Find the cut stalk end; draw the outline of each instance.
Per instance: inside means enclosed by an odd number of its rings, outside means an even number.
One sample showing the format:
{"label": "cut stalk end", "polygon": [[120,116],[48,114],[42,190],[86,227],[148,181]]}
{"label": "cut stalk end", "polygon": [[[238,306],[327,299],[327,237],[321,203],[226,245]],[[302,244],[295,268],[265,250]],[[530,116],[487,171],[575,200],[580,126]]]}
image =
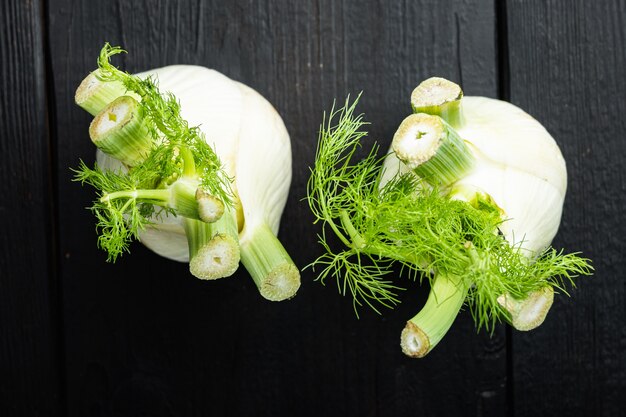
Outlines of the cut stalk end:
{"label": "cut stalk end", "polygon": [[115,99],[123,95],[133,95],[133,93],[127,94],[126,88],[119,82],[104,82],[97,77],[98,69],[88,75],[80,84],[75,93],[75,100],[76,104],[94,116]]}
{"label": "cut stalk end", "polygon": [[241,242],[241,260],[253,279],[263,297],[271,301],[280,301],[288,299],[295,295],[300,286],[300,275],[299,271],[278,239],[266,224],[262,224],[252,231],[250,236]]}
{"label": "cut stalk end", "polygon": [[234,212],[230,211],[214,223],[207,223],[192,219],[185,219],[184,224],[189,247],[189,266],[191,274],[201,279],[212,280],[230,276],[237,270],[240,259],[240,252],[236,222]]}
{"label": "cut stalk end", "polygon": [[453,129],[439,117],[421,113],[408,116],[403,120],[395,134],[392,143],[392,147],[397,157],[417,174],[433,185],[448,185],[456,181],[466,174],[473,167],[474,158],[469,148]]}
{"label": "cut stalk end", "polygon": [[410,357],[417,358],[423,358],[430,350],[430,342],[427,335],[417,326],[410,321],[408,321],[401,334],[401,347],[404,354]]}
{"label": "cut stalk end", "polygon": [[198,188],[195,195],[198,205],[198,211],[200,219],[205,222],[210,223],[214,222],[221,218],[224,213],[224,205],[222,201],[216,197],[199,188]]}
{"label": "cut stalk end", "polygon": [[402,332],[401,339],[402,351],[409,356],[419,358],[423,357],[431,351],[443,338],[452,325],[464,302],[468,292],[468,288],[460,277],[450,277],[440,274],[435,277],[431,285],[431,290],[425,305],[420,312],[409,321]]}
{"label": "cut stalk end", "polygon": [[92,141],[99,149],[128,165],[133,166],[143,161],[151,148],[153,140],[140,115],[138,102],[130,96],[121,96],[111,102],[98,113],[90,125],[89,134]]}
{"label": "cut stalk end", "polygon": [[458,129],[462,127],[464,121],[462,113],[461,100],[463,96],[463,92],[459,85],[443,78],[433,77],[424,81],[414,89],[411,95],[411,105],[415,113],[424,113],[439,116],[455,128]]}
{"label": "cut stalk end", "polygon": [[413,169],[433,158],[442,144],[445,138],[445,128],[440,118],[421,113],[408,116],[400,125],[393,138],[392,145],[394,151],[399,159],[403,161],[409,168]]}
{"label": "cut stalk end", "polygon": [[517,299],[510,295],[506,294],[499,296],[497,300],[499,304],[507,310],[511,324],[516,329],[522,331],[530,331],[540,326],[544,321],[553,303],[554,297],[554,290],[551,286],[547,286],[532,293],[524,299]]}
{"label": "cut stalk end", "polygon": [[280,301],[291,298],[295,295],[300,286],[300,277],[299,270],[291,263],[283,263],[273,268],[267,275],[259,287],[259,291],[262,296],[268,300],[273,301]]}
{"label": "cut stalk end", "polygon": [[230,276],[237,270],[239,262],[239,253],[238,242],[230,236],[218,234],[197,251],[196,255],[190,259],[189,266],[191,274],[200,279],[213,280]]}
{"label": "cut stalk end", "polygon": [[503,218],[506,218],[506,213],[503,208],[498,205],[490,194],[489,194],[482,189],[469,184],[463,184],[461,185],[455,184],[451,189],[448,195],[451,200],[465,201],[473,207],[477,209],[496,213]]}

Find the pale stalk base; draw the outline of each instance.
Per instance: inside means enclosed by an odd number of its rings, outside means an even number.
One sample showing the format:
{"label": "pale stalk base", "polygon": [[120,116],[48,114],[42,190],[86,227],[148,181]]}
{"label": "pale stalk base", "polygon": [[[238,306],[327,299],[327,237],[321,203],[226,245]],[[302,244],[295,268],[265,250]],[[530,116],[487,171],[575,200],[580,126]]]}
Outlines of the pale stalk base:
{"label": "pale stalk base", "polygon": [[553,303],[554,297],[554,292],[553,287],[549,286],[532,293],[525,299],[519,300],[509,295],[500,295],[497,300],[499,304],[505,308],[509,314],[509,320],[514,328],[521,331],[527,331],[532,330],[540,326],[544,321]]}

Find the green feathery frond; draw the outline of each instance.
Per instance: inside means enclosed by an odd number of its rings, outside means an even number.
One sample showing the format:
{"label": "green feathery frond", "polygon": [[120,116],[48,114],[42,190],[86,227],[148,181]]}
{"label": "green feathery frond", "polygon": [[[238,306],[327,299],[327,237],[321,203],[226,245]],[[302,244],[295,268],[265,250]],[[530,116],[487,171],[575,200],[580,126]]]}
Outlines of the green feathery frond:
{"label": "green feathery frond", "polygon": [[162,201],[154,198],[146,198],[130,197],[111,199],[106,197],[114,193],[145,189],[151,186],[154,181],[153,176],[143,176],[144,172],[138,170],[127,173],[112,171],[103,171],[97,165],[91,170],[82,160],[78,169],[74,170],[75,174],[75,181],[90,185],[98,190],[98,199],[93,204],[91,210],[97,218],[96,228],[98,236],[98,247],[106,251],[108,255],[107,261],[115,262],[118,256],[128,251],[130,242],[138,237],[138,232],[151,223],[151,218],[155,212],[155,204],[162,204]]}
{"label": "green feathery frond", "polygon": [[143,160],[136,165],[116,172],[102,170],[96,165],[92,170],[82,162],[75,172],[75,180],[92,186],[98,191],[98,198],[91,208],[97,219],[98,245],[107,252],[109,261],[115,261],[119,255],[128,251],[129,243],[138,237],[139,231],[154,221],[154,216],[164,212],[198,219],[195,192],[198,188],[220,200],[227,206],[233,205],[232,179],[226,174],[218,157],[205,140],[204,133],[197,127],[192,127],[182,118],[180,104],[172,93],[160,93],[156,79],[152,77],[140,78],[117,69],[110,61],[112,57],[125,51],[118,47],[112,47],[107,42],[100,52],[96,76],[103,82],[102,89],[109,87],[120,95],[119,82],[138,99],[138,114],[152,140],[152,147]]}
{"label": "green feathery frond", "polygon": [[132,91],[140,97],[140,110],[149,131],[160,148],[167,151],[170,158],[160,159],[166,162],[162,168],[166,172],[174,170],[175,166],[174,161],[179,148],[186,147],[192,151],[201,186],[210,194],[222,200],[225,205],[232,205],[232,196],[231,180],[222,168],[220,159],[206,141],[203,132],[196,126],[190,127],[188,123],[181,115],[180,103],[173,94],[160,92],[157,78],[150,76],[141,78],[120,70],[110,63],[110,59],[115,55],[127,52],[119,47],[114,47],[106,43],[100,53],[98,60],[98,78],[105,82],[112,82],[116,81],[122,83],[128,91]]}
{"label": "green feathery frond", "polygon": [[[377,146],[360,162],[352,162],[360,141],[367,134],[361,128],[366,124],[361,116],[354,115],[358,97],[353,103],[347,101],[341,109],[332,111],[321,127],[315,165],[312,169],[308,185],[308,202],[317,221],[323,224],[319,241],[326,252],[310,265],[321,270],[317,278],[323,282],[332,277],[336,279],[341,294],[352,294],[355,307],[366,304],[378,311],[375,304],[390,307],[398,303],[397,292],[402,289],[387,278],[397,263],[410,276],[432,279],[433,272],[461,278],[464,288],[471,288],[467,300],[478,327],[494,328],[495,324],[507,314],[497,301],[498,295],[505,294],[522,297],[547,285],[563,288],[563,280],[570,281],[576,276],[590,273],[589,261],[574,254],[565,255],[549,249],[533,263],[518,246],[511,246],[498,231],[502,221],[498,207],[488,200],[479,199],[473,203],[451,199],[444,191],[427,185],[412,173],[397,175],[384,185],[380,184],[382,160],[377,157]],[[345,246],[344,250],[332,250],[327,237],[327,228],[331,229]]]}

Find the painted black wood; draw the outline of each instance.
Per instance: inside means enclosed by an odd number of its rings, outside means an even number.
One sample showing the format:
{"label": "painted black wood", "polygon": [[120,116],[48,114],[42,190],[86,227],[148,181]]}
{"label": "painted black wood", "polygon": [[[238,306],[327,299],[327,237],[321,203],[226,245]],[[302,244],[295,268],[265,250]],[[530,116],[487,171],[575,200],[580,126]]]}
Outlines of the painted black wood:
{"label": "painted black wood", "polygon": [[[101,2],[54,0],[44,3],[9,0],[1,3],[0,76],[0,185],[0,370],[0,416],[259,415],[561,415],[621,415],[626,376],[624,253],[622,216],[626,147],[623,142],[626,44],[624,1],[607,2],[557,1],[366,1],[167,1]],[[528,334],[498,328],[493,338],[475,332],[470,316],[463,312],[444,341],[424,360],[405,359],[398,348],[399,331],[424,300],[427,289],[410,286],[400,307],[381,316],[364,310],[356,321],[350,301],[339,296],[333,285],[322,286],[305,270],[301,292],[290,302],[272,303],[263,300],[243,269],[231,279],[206,284],[191,277],[184,266],[158,258],[138,244],[115,265],[105,264],[105,256],[96,249],[93,217],[85,210],[94,194],[72,182],[70,170],[82,158],[92,163],[94,152],[86,133],[90,117],[71,103],[74,89],[95,63],[96,54],[104,41],[123,45],[131,53],[116,62],[132,72],[174,63],[206,65],[252,86],[267,97],[282,115],[293,139],[294,179],[280,237],[298,265],[305,266],[319,251],[314,237],[317,232],[303,198],[322,111],[349,93],[365,92],[360,107],[372,124],[366,148],[377,139],[386,148],[397,125],[409,111],[408,97],[416,82],[435,74],[461,82],[467,94],[505,97],[533,114],[554,134],[568,162],[570,178],[562,229],[554,245],[583,252],[595,260],[596,276],[582,281],[569,299],[560,296],[543,326]]]}
{"label": "painted black wood", "polygon": [[399,350],[399,332],[425,299],[415,287],[406,293],[402,307],[381,317],[365,310],[357,321],[350,300],[341,298],[333,286],[322,287],[309,271],[304,272],[302,289],[293,301],[275,304],[262,300],[243,268],[234,278],[208,283],[191,278],[184,266],[160,259],[138,245],[116,265],[105,264],[104,255],[96,250],[92,216],[85,209],[94,193],[71,182],[69,169],[81,158],[92,161],[94,150],[86,135],[89,117],[72,103],[73,90],[95,64],[95,58],[104,41],[122,45],[131,53],[118,62],[130,72],[175,63],[199,64],[212,67],[255,88],[277,106],[293,138],[293,182],[280,237],[298,265],[303,267],[319,252],[311,216],[303,201],[309,166],[313,160],[318,126],[324,109],[330,109],[333,99],[364,90],[361,109],[373,123],[369,147],[376,137],[386,147],[399,122],[409,113],[409,94],[419,81],[435,74],[462,81],[468,93],[496,96],[495,8],[491,1],[469,4],[460,1],[348,2],[316,1],[156,2],[75,2],[56,0],[50,2],[50,29],[60,142],[58,149],[61,252],[65,331],[68,415],[316,415],[502,415],[505,411],[506,358],[504,332],[499,328],[494,338],[476,334],[469,314],[463,314],[443,343],[424,361],[406,359]]}
{"label": "painted black wood", "polygon": [[514,364],[513,383],[515,396],[513,406],[516,416],[547,415],[579,415],[612,416],[623,415],[626,404],[626,286],[624,278],[626,245],[623,238],[626,233],[623,210],[626,203],[624,167],[626,160],[626,144],[624,140],[626,105],[623,98],[626,94],[626,5],[624,1],[607,2],[563,1],[511,1],[507,3],[511,100],[537,117],[556,138],[568,163],[569,183],[561,230],[554,244],[570,251],[582,251],[595,262],[596,272],[594,277],[580,281],[571,298],[558,297],[545,323],[537,330],[526,334],[514,332],[512,341]]}
{"label": "painted black wood", "polygon": [[48,129],[44,42],[43,11],[39,2],[2,1],[0,5],[0,248],[0,416],[59,416],[59,387],[61,380],[58,370],[60,366],[57,345],[57,308],[53,250],[54,239],[52,195],[52,162],[50,152],[50,135]]}

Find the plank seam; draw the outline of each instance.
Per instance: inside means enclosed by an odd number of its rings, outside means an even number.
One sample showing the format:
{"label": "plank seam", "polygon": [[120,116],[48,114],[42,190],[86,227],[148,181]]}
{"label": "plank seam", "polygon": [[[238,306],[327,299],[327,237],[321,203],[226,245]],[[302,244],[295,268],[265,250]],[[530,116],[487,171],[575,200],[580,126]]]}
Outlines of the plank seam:
{"label": "plank seam", "polygon": [[510,70],[509,53],[507,4],[507,0],[495,0],[496,16],[496,40],[497,62],[498,94],[500,100],[510,101]]}
{"label": "plank seam", "polygon": [[[509,51],[508,28],[507,0],[495,0],[496,29],[497,79],[498,99],[506,101],[510,101],[510,70]],[[515,417],[514,365],[513,334],[511,327],[507,324],[505,332],[506,356],[506,402],[507,408],[506,415],[509,417]]]}
{"label": "plank seam", "polygon": [[43,55],[44,99],[47,135],[48,179],[46,186],[48,191],[48,206],[50,210],[48,216],[48,266],[49,294],[52,328],[56,330],[53,355],[56,361],[57,388],[58,400],[57,398],[58,415],[67,416],[66,375],[66,360],[65,353],[62,293],[59,253],[58,176],[58,137],[56,125],[56,109],[52,55],[50,40],[49,6],[47,0],[40,0],[40,18],[42,30],[40,32]]}

